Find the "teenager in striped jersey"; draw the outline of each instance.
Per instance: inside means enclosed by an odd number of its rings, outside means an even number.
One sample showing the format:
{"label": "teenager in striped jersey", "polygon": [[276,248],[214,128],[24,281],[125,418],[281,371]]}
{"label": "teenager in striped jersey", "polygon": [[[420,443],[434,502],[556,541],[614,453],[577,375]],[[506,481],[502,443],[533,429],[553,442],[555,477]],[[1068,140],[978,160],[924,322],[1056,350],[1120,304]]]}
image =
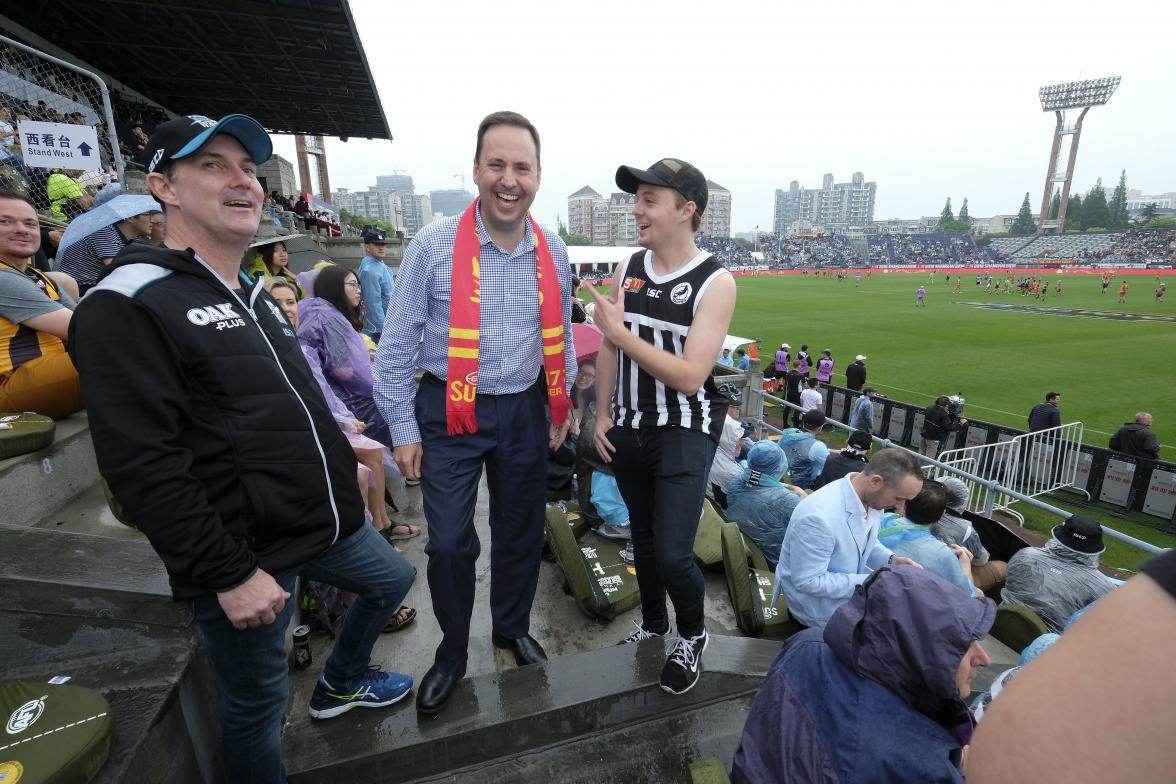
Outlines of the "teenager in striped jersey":
{"label": "teenager in striped jersey", "polygon": [[597,361],[597,420],[593,439],[602,459],[612,465],[620,491],[629,510],[637,576],[642,598],[643,621],[624,642],[633,642],[669,633],[666,594],[674,604],[678,635],[674,640],[661,675],[661,688],[676,695],[686,692],[697,682],[707,641],[703,614],[704,580],[693,558],[693,546],[709,472],[722,429],[728,402],[717,390],[710,373],[727,333],[736,298],[735,281],[714,257],[693,244],[708,198],[707,180],[694,165],[669,157],[644,170],[622,165],[615,178],[620,189],[638,196],[633,209],[638,229],[638,243],[644,248],[614,270],[614,293],[608,297],[588,288],[596,303],[594,319],[604,336]]}

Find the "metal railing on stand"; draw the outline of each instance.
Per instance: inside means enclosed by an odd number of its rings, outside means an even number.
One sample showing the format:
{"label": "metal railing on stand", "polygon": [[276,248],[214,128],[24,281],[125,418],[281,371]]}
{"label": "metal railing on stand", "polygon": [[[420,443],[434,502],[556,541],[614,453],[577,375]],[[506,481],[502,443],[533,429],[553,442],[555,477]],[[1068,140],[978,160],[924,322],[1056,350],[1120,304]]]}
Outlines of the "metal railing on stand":
{"label": "metal railing on stand", "polygon": [[[974,455],[965,456],[953,464],[923,455],[888,439],[871,435],[872,441],[882,447],[903,449],[934,470],[936,476],[950,475],[958,477],[971,486],[984,488],[986,496],[983,506],[973,510],[990,516],[997,507],[997,499],[1002,497],[1027,504],[1064,520],[1072,515],[1070,511],[1056,507],[1020,490],[1000,483],[1001,474],[985,476],[986,471]],[[747,389],[755,394],[745,394],[744,406],[754,418],[759,436],[765,431],[780,434],[782,430],[766,423],[764,419],[764,403],[769,402],[782,408],[800,411],[800,407],[748,384]],[[1024,479],[1040,480],[1025,489],[1048,486],[1047,477],[1054,482],[1061,481],[1061,470],[1070,465],[1069,481],[1073,480],[1076,457],[1060,461],[1062,465],[1056,477],[1052,469],[1047,473],[1042,469],[1035,467],[1028,471],[1021,471]],[[1165,549],[1103,525],[1104,534],[1154,555],[1165,553]],[[1004,462],[1012,462],[1014,467],[1013,477],[1017,476],[1015,466],[1021,462],[1018,458],[1022,444],[1008,447],[1013,456]],[[855,429],[830,416],[825,423],[848,433]],[[1031,450],[1033,445],[1044,443],[1041,439],[1030,439],[1025,442]],[[1026,434],[1034,437],[1049,431]],[[1023,518],[1018,514],[1013,514],[1023,523]],[[1058,454],[1070,454],[1070,449]],[[1081,443],[1081,431],[1077,443]],[[1000,511],[1009,511],[1005,506]],[[959,453],[966,450],[952,450]],[[1014,444],[1015,440],[1004,444]]]}

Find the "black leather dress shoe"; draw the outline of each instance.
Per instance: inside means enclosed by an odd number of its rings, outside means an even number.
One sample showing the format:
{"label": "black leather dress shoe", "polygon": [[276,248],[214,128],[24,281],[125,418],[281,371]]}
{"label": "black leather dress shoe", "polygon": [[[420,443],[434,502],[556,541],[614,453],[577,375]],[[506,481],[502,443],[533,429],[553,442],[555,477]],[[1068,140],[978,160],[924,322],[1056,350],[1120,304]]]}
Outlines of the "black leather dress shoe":
{"label": "black leather dress shoe", "polygon": [[429,669],[420,682],[416,696],[416,706],[419,713],[426,714],[435,714],[443,710],[449,701],[457,684],[465,675],[465,664],[450,673],[440,669],[435,665]]}
{"label": "black leather dress shoe", "polygon": [[521,638],[509,639],[493,633],[492,642],[495,647],[511,651],[515,657],[516,663],[520,666],[537,663],[546,662],[547,657],[541,645],[529,634]]}

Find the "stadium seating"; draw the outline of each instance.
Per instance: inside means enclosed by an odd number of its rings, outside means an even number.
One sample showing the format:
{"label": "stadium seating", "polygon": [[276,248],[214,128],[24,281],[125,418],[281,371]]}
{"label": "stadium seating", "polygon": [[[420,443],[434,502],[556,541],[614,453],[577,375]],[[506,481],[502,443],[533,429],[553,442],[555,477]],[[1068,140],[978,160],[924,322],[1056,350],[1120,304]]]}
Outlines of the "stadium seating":
{"label": "stadium seating", "polygon": [[1005,237],[993,239],[990,245],[1012,260],[1026,261],[1043,258],[1072,259],[1081,262],[1107,264],[1134,263],[1176,263],[1176,231],[1169,229],[1136,229],[1121,233],[1066,234],[1025,237]]}
{"label": "stadium seating", "polygon": [[902,235],[891,234],[867,235],[870,265],[907,264],[933,265],[986,264],[1004,260],[1006,254],[1000,249],[991,247],[979,248],[970,235],[960,232],[934,233]]}

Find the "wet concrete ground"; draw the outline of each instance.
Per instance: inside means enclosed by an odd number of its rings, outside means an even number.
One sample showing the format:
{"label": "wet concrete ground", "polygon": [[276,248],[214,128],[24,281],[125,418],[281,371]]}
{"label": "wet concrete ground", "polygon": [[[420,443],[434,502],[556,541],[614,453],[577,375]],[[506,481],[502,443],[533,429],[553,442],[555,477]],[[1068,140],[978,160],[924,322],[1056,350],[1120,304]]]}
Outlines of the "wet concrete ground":
{"label": "wet concrete ground", "polygon": [[[404,603],[418,610],[417,619],[402,631],[381,636],[374,650],[372,661],[390,669],[413,675],[418,681],[432,664],[434,652],[442,637],[434,616],[428,590],[424,549],[428,533],[421,506],[420,487],[406,487],[393,490],[400,511],[392,515],[395,522],[406,522],[422,526],[421,536],[399,543],[419,574]],[[532,614],[531,633],[544,647],[549,657],[594,650],[615,644],[632,630],[632,622],[641,620],[640,608],[619,615],[609,624],[585,616],[562,590],[562,574],[555,563],[543,561]],[[480,490],[475,523],[482,546],[476,569],[476,596],[471,626],[467,677],[515,667],[513,656],[493,648],[490,640],[492,631],[489,607],[490,575],[489,552],[488,495],[484,483]],[[728,598],[722,572],[707,574],[706,616],[708,628],[712,634],[740,636]],[[316,669],[292,675],[293,705],[299,697],[308,700],[313,687]],[[313,649],[317,665],[330,649],[330,639],[317,635]]]}

